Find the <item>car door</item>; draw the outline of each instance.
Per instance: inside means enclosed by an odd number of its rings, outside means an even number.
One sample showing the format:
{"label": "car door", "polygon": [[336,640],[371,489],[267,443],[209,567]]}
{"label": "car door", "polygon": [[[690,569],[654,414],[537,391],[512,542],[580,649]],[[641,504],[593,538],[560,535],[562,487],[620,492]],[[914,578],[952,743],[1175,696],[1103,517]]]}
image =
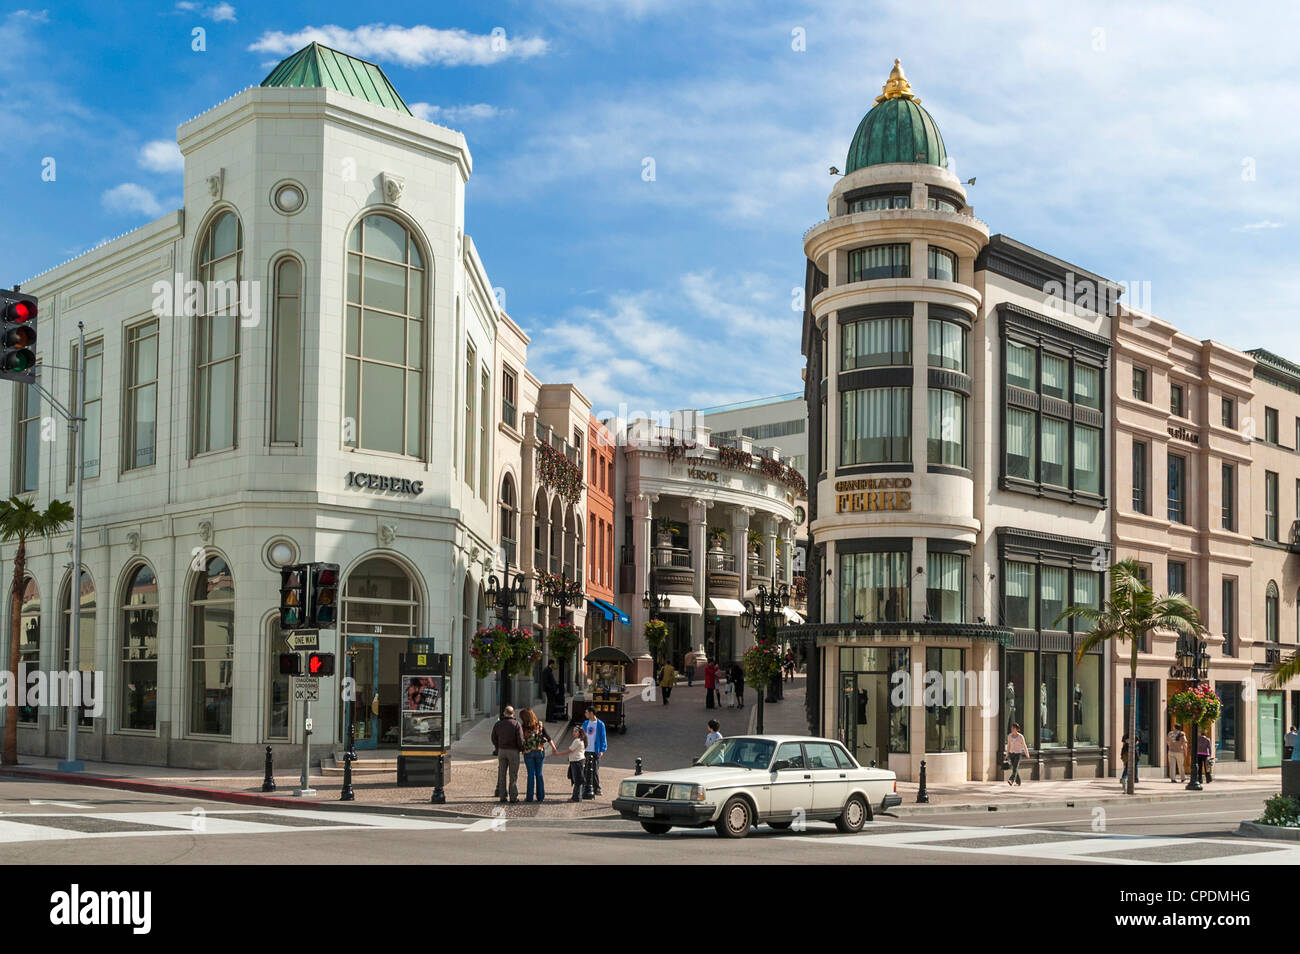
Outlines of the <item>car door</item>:
{"label": "car door", "polygon": [[789,818],[800,812],[807,814],[812,808],[812,793],[811,774],[806,767],[802,744],[795,742],[785,742],[778,745],[772,766],[785,761],[789,766],[771,772],[770,795],[768,814],[778,818]]}
{"label": "car door", "polygon": [[847,770],[841,767],[831,742],[804,742],[803,746],[812,786],[812,810],[819,815],[838,815],[848,795],[849,787],[849,778]]}

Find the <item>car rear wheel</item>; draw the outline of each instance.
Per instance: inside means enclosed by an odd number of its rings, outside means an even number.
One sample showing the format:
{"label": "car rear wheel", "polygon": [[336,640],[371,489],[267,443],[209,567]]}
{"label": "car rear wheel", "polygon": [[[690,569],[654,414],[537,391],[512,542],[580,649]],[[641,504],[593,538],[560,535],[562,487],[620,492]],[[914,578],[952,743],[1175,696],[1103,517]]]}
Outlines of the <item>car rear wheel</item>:
{"label": "car rear wheel", "polygon": [[835,821],[837,829],[842,833],[856,833],[861,831],[867,821],[871,820],[871,809],[861,795],[855,794],[848,799],[841,814]]}
{"label": "car rear wheel", "polygon": [[792,823],[791,821],[768,821],[767,824],[773,829],[779,831],[783,831],[787,830],[791,827]]}
{"label": "car rear wheel", "polygon": [[719,818],[715,825],[715,829],[720,836],[732,838],[742,838],[747,836],[753,824],[753,811],[748,801],[740,796],[733,796],[725,805]]}
{"label": "car rear wheel", "polygon": [[660,835],[668,833],[672,827],[670,824],[642,821],[641,826],[646,832],[655,835]]}

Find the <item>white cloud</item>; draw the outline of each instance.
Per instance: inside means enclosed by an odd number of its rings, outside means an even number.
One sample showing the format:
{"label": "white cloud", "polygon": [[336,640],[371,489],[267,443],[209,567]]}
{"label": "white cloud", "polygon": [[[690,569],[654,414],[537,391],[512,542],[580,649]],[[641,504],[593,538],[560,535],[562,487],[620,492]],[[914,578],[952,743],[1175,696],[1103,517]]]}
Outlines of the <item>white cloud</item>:
{"label": "white cloud", "polygon": [[155,140],[145,144],[141,149],[138,158],[139,164],[143,167],[152,171],[167,173],[184,171],[184,160],[176,142],[171,140]]}
{"label": "white cloud", "polygon": [[236,22],[236,10],[230,3],[222,2],[216,4],[208,5],[188,0],[176,3],[176,11],[194,13],[204,18],[217,22]]}
{"label": "white cloud", "polygon": [[424,102],[410,104],[411,111],[417,117],[430,122],[439,123],[487,120],[501,115],[502,111],[493,105],[483,103],[446,106],[440,106]]}
{"label": "white cloud", "polygon": [[548,50],[548,41],[535,37],[511,37],[503,31],[476,35],[462,29],[441,29],[423,25],[407,27],[377,23],[351,29],[333,25],[307,27],[295,32],[268,31],[249,47],[250,51],[287,55],[314,41],[359,57],[411,67],[431,65],[455,66],[464,65],[491,65],[511,58],[526,59],[541,55]]}
{"label": "white cloud", "polygon": [[156,217],[162,214],[164,207],[160,201],[151,191],[140,185],[128,181],[104,192],[100,198],[104,208],[112,212],[137,213],[150,217]]}
{"label": "white cloud", "polygon": [[1282,223],[1270,220],[1263,220],[1232,228],[1233,232],[1245,232],[1277,229],[1282,227]]}

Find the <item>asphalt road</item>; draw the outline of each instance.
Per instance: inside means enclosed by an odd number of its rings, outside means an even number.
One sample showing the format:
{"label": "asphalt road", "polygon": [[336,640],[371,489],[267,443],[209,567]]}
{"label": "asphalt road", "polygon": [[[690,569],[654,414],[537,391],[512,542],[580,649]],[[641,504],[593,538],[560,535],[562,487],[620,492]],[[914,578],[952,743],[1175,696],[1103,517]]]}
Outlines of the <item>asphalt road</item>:
{"label": "asphalt road", "polygon": [[1300,864],[1300,843],[1245,839],[1235,834],[1239,820],[1258,816],[1262,804],[1258,796],[1081,808],[941,812],[898,819],[879,817],[856,836],[839,835],[830,824],[810,823],[806,832],[776,832],[763,826],[741,841],[718,838],[710,829],[649,836],[634,823],[617,820],[472,820],[317,810],[272,809],[55,783],[0,778],[0,865],[47,864],[443,864],[767,864]]}

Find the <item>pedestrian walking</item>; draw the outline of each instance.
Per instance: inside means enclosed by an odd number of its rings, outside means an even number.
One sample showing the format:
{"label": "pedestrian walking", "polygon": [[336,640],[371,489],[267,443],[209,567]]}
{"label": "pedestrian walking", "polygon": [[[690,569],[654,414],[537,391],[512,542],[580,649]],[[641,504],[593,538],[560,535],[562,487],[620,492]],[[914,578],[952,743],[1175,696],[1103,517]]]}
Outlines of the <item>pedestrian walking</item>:
{"label": "pedestrian walking", "polygon": [[733,688],[730,683],[729,675],[727,671],[719,667],[717,678],[719,705],[721,706],[725,703],[725,708],[734,708],[734,703]]}
{"label": "pedestrian walking", "polygon": [[607,749],[607,736],[605,723],[597,717],[595,711],[588,706],[585,710],[585,719],[581,727],[586,736],[586,751],[594,753],[595,757],[592,768],[593,776],[592,782],[595,795],[602,795],[599,777],[599,763]]}
{"label": "pedestrian walking", "polygon": [[696,674],[696,667],[694,663],[695,658],[693,654],[688,654],[687,659],[688,660],[685,668],[685,672],[688,683],[688,688],[692,688],[694,679]]}
{"label": "pedestrian walking", "polygon": [[677,678],[677,673],[669,661],[664,666],[660,674],[659,685],[661,692],[663,705],[668,705],[671,693]]}
{"label": "pedestrian walking", "polygon": [[705,746],[706,750],[714,743],[722,739],[723,735],[720,731],[720,723],[716,720],[709,720],[707,724],[709,731],[706,737],[706,742]]}
{"label": "pedestrian walking", "polygon": [[1292,760],[1294,751],[1298,740],[1300,740],[1300,733],[1297,732],[1297,726],[1291,726],[1284,737],[1284,760]]}
{"label": "pedestrian walking", "polygon": [[506,802],[508,793],[510,802],[515,803],[519,802],[517,780],[524,740],[522,727],[515,717],[515,709],[511,706],[507,706],[492,731],[491,740],[498,753],[497,797],[500,802]]}
{"label": "pedestrian walking", "polygon": [[1185,734],[1179,726],[1174,726],[1168,734],[1167,740],[1169,765],[1168,766],[1168,773],[1171,783],[1185,782],[1185,763],[1188,747],[1188,742]]}
{"label": "pedestrian walking", "polygon": [[523,735],[523,757],[526,773],[526,794],[524,799],[526,803],[532,802],[536,792],[536,801],[540,803],[545,801],[545,788],[543,774],[543,769],[547,744],[551,749],[552,753],[559,754],[547,730],[530,707],[519,711],[519,719]]}
{"label": "pedestrian walking", "polygon": [[581,725],[573,725],[572,737],[568,749],[568,777],[573,787],[571,802],[578,802],[582,801],[583,775],[587,737]]}
{"label": "pedestrian walking", "polygon": [[1212,743],[1208,733],[1200,733],[1197,746],[1197,757],[1200,775],[1205,782],[1212,782]]}
{"label": "pedestrian walking", "polygon": [[1129,773],[1130,763],[1130,750],[1129,737],[1126,732],[1122,737],[1122,742],[1120,755],[1123,765],[1123,770],[1120,779],[1121,788],[1124,788]]}
{"label": "pedestrian walking", "polygon": [[563,690],[555,670],[555,659],[550,659],[543,673],[543,693],[547,701],[547,708],[546,721],[550,722],[564,718],[564,699]]}
{"label": "pedestrian walking", "polygon": [[787,649],[784,659],[785,678],[792,679],[795,671],[795,661],[794,656],[791,650]]}
{"label": "pedestrian walking", "polygon": [[1006,752],[1011,765],[1011,775],[1008,779],[1008,785],[1021,786],[1021,778],[1019,774],[1019,765],[1021,760],[1029,755],[1029,751],[1026,740],[1021,731],[1018,723],[1012,723],[1006,742]]}
{"label": "pedestrian walking", "polygon": [[743,695],[744,697],[745,680],[744,667],[738,662],[733,662],[730,668],[730,675],[731,681],[735,688],[736,702],[737,708],[743,708],[744,704]]}
{"label": "pedestrian walking", "polygon": [[716,696],[718,668],[711,658],[706,664],[705,671],[706,705],[706,709],[712,709],[716,707]]}

